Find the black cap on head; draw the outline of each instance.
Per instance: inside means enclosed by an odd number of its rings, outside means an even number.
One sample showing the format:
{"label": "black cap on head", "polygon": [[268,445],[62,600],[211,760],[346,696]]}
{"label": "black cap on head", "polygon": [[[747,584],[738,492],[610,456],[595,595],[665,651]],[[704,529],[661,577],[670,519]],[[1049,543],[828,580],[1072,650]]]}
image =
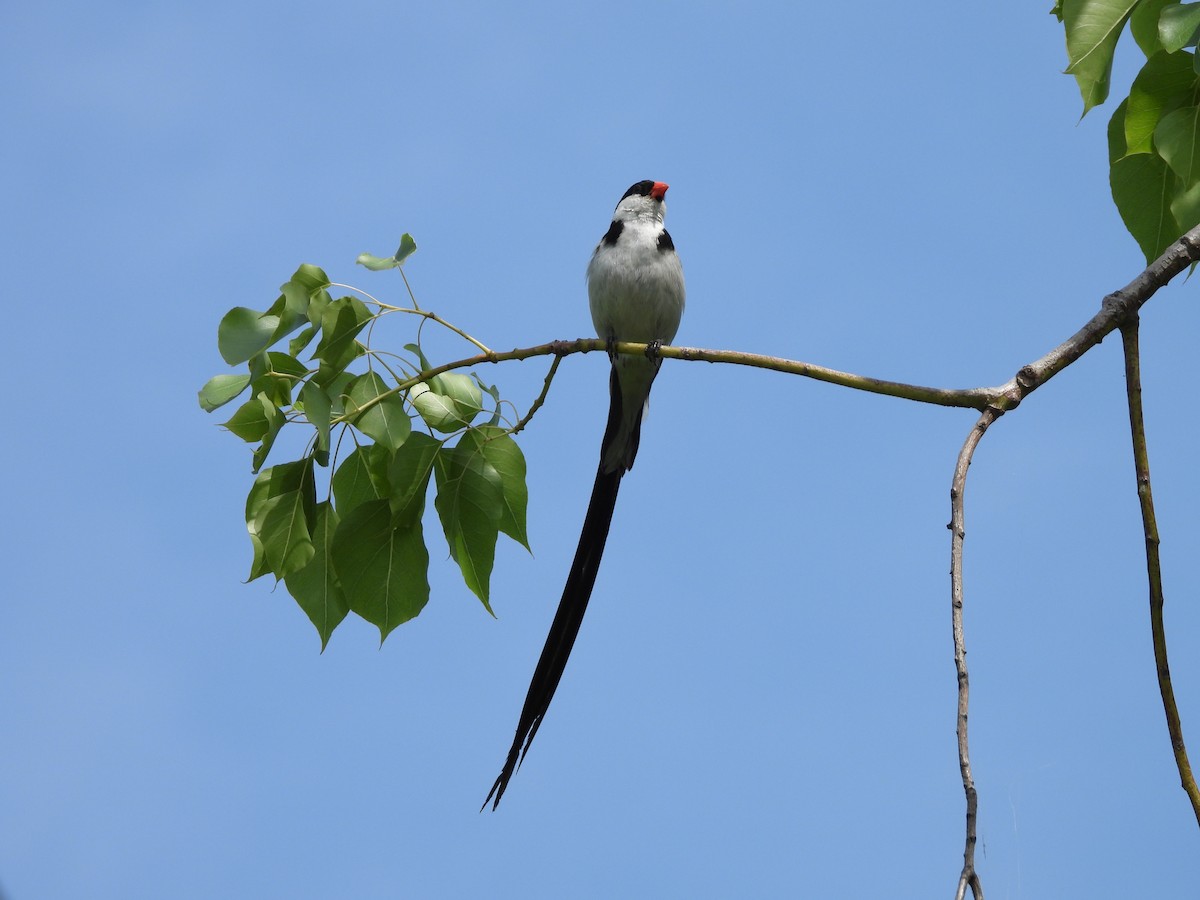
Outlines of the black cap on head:
{"label": "black cap on head", "polygon": [[621,198],[623,200],[634,195],[652,198],[661,201],[669,186],[664,183],[651,180],[644,180],[636,183],[629,188]]}

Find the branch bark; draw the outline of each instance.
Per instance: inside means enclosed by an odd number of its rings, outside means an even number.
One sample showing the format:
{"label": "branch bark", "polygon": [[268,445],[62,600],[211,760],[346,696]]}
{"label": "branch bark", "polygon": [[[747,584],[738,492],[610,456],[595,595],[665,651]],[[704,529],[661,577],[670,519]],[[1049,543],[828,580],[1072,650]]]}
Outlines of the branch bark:
{"label": "branch bark", "polygon": [[1140,377],[1137,348],[1137,325],[1139,309],[1176,275],[1200,259],[1200,226],[1189,231],[1125,287],[1103,298],[1100,311],[1067,340],[1037,360],[1021,368],[1013,379],[998,389],[994,400],[984,411],[970,432],[957,459],[952,481],[951,556],[952,620],[954,655],[958,683],[957,728],[958,755],[966,805],[964,859],[955,900],[963,900],[969,885],[975,900],[983,900],[982,886],[973,860],[977,836],[978,796],[970,766],[968,736],[969,687],[963,618],[963,546],[965,539],[965,488],[968,468],[981,437],[1000,416],[1019,405],[1025,397],[1078,359],[1117,327],[1122,329],[1126,364],[1127,386],[1139,492],[1146,536],[1148,577],[1150,581],[1152,627],[1155,657],[1171,741],[1182,783],[1200,823],[1200,795],[1188,761],[1167,664],[1157,529],[1155,524],[1142,419]]}
{"label": "branch bark", "polygon": [[978,798],[971,770],[968,743],[969,682],[963,620],[964,589],[963,584],[963,544],[965,537],[965,491],[967,474],[975,450],[984,433],[1002,413],[996,409],[988,409],[980,417],[970,431],[956,461],[951,490],[952,515],[949,527],[952,532],[951,583],[952,593],[952,627],[958,690],[956,734],[960,771],[966,802],[965,842],[962,867],[955,900],[963,900],[968,884],[975,900],[983,900],[982,886],[975,868],[974,853],[977,840],[977,820]]}
{"label": "branch bark", "polygon": [[1127,392],[1137,489],[1143,524],[1147,562],[1152,640],[1158,681],[1173,751],[1182,786],[1190,799],[1198,824],[1200,824],[1200,792],[1191,768],[1184,740],[1179,712],[1175,700],[1168,660],[1163,612],[1164,602],[1158,533],[1152,493],[1141,396],[1140,361],[1138,334],[1139,323],[1136,312],[1122,328]]}

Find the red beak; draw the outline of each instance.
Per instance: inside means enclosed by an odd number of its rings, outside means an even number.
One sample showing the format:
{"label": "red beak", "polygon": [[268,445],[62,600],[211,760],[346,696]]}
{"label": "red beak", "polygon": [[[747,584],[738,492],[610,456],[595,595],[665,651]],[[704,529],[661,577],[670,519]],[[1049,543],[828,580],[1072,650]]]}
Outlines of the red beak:
{"label": "red beak", "polygon": [[669,186],[665,183],[661,182],[655,182],[651,190],[650,195],[655,199],[661,201],[667,191]]}

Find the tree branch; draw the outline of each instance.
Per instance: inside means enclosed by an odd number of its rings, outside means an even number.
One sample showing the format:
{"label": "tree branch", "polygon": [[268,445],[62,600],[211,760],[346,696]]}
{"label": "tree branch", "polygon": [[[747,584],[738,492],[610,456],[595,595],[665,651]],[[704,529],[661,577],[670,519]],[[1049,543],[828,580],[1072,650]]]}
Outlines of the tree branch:
{"label": "tree branch", "polygon": [[1151,487],[1147,445],[1145,435],[1140,382],[1139,322],[1136,311],[1122,327],[1128,402],[1138,496],[1143,523],[1147,563],[1152,639],[1158,681],[1172,747],[1182,786],[1190,799],[1198,824],[1200,824],[1200,792],[1193,774],[1185,746],[1180,718],[1174,695],[1168,660],[1163,613],[1164,603],[1158,534]]}
{"label": "tree branch", "polygon": [[975,900],[983,900],[983,890],[973,861],[977,835],[978,797],[970,767],[968,737],[969,686],[963,619],[963,546],[965,538],[965,489],[967,472],[977,445],[991,424],[1007,411],[1015,408],[1028,395],[1102,341],[1113,329],[1122,328],[1135,461],[1146,539],[1153,639],[1160,686],[1180,778],[1200,822],[1200,795],[1188,761],[1167,664],[1157,532],[1154,517],[1141,408],[1141,393],[1137,346],[1137,312],[1163,285],[1200,258],[1200,225],[1183,236],[1127,286],[1103,299],[1100,311],[1073,336],[1037,360],[1021,368],[1012,380],[997,390],[995,397],[972,428],[957,459],[952,482],[952,548],[951,573],[954,656],[958,682],[957,739],[960,770],[966,802],[964,860],[955,900],[964,900],[968,885]]}
{"label": "tree branch", "polygon": [[[942,406],[975,409],[981,412],[957,458],[952,485],[952,550],[951,573],[954,656],[958,683],[957,738],[960,769],[966,801],[966,830],[962,868],[956,898],[963,900],[969,887],[975,900],[983,900],[983,891],[973,858],[977,839],[978,797],[971,770],[968,741],[969,684],[964,631],[963,547],[965,539],[965,490],[967,473],[974,453],[984,433],[1001,416],[1018,406],[1027,396],[1084,355],[1117,328],[1124,328],[1131,417],[1146,536],[1155,654],[1171,738],[1183,783],[1200,822],[1200,795],[1188,763],[1167,666],[1157,534],[1154,523],[1137,378],[1136,317],[1141,307],[1176,275],[1200,260],[1200,225],[1186,233],[1126,286],[1103,299],[1100,310],[1073,335],[1038,359],[1022,367],[1011,380],[997,387],[961,389],[927,387],[847,373],[804,362],[744,352],[665,346],[655,352],[664,358],[742,365],[797,375],[853,389]],[[645,355],[647,344],[624,342],[611,344],[595,338],[558,341],[503,352],[489,351],[423,371],[353,411],[355,416],[384,398],[452,370],[548,355],[556,356],[541,393],[517,430],[525,425],[544,400],[559,360],[566,355],[599,351]]]}
{"label": "tree branch", "polygon": [[542,389],[530,407],[525,416],[521,418],[511,430],[510,434],[515,435],[524,429],[544,403],[554,377],[561,362],[562,356],[556,356],[552,362],[549,370],[544,380]]}
{"label": "tree branch", "polygon": [[[959,389],[922,386],[848,373],[797,360],[736,351],[670,346],[658,347],[657,354],[663,358],[741,365],[792,374],[862,391],[936,405],[983,410],[996,407],[1000,413],[1015,408],[1027,395],[1074,362],[1114,330],[1177,274],[1200,259],[1200,225],[1183,236],[1127,286],[1105,298],[1098,313],[1075,334],[1036,361],[1021,368],[1012,380],[1000,386]],[[385,397],[452,370],[548,355],[562,356],[604,350],[631,355],[645,355],[648,344],[629,342],[608,343],[599,339],[578,339],[571,341],[556,341],[508,351],[490,351],[425,370],[355,410],[356,415]],[[441,322],[435,315],[420,313]]]}
{"label": "tree branch", "polygon": [[978,799],[969,761],[968,738],[969,679],[967,668],[963,616],[964,591],[963,584],[963,545],[965,537],[965,489],[968,470],[975,450],[984,433],[1002,413],[999,409],[987,409],[980,417],[970,431],[957,459],[951,489],[952,515],[949,527],[952,532],[951,585],[952,591],[952,625],[958,692],[956,733],[960,770],[966,801],[966,828],[963,865],[955,900],[963,900],[968,884],[975,900],[983,900],[983,890],[974,864],[974,852],[977,840],[977,809]]}

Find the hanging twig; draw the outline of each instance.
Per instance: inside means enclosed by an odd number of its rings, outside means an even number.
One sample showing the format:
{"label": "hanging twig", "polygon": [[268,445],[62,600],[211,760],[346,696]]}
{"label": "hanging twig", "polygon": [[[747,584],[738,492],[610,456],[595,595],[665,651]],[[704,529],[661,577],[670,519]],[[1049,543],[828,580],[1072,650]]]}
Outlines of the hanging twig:
{"label": "hanging twig", "polygon": [[977,811],[978,799],[971,770],[968,745],[969,682],[963,622],[963,544],[965,537],[965,504],[964,499],[967,473],[975,450],[984,433],[1002,413],[996,409],[988,409],[980,417],[971,430],[959,454],[955,467],[951,491],[952,515],[949,527],[952,532],[951,584],[952,590],[952,625],[958,692],[957,715],[957,745],[961,777],[966,800],[966,815],[964,859],[955,900],[963,900],[968,884],[975,900],[983,900],[983,889],[975,868],[974,853],[977,840]]}
{"label": "hanging twig", "polygon": [[536,413],[544,403],[553,379],[562,360],[562,356],[555,356],[548,372],[545,377],[542,389],[530,407],[526,415],[519,420],[508,433],[515,435],[525,428]]}
{"label": "hanging twig", "polygon": [[1168,660],[1163,613],[1164,603],[1159,547],[1159,538],[1153,502],[1141,396],[1140,359],[1138,335],[1139,321],[1135,312],[1122,327],[1127,393],[1137,487],[1145,538],[1152,638],[1158,681],[1172,747],[1182,786],[1190,800],[1199,825],[1200,823],[1200,792],[1192,771],[1185,746],[1179,712],[1175,700]]}

